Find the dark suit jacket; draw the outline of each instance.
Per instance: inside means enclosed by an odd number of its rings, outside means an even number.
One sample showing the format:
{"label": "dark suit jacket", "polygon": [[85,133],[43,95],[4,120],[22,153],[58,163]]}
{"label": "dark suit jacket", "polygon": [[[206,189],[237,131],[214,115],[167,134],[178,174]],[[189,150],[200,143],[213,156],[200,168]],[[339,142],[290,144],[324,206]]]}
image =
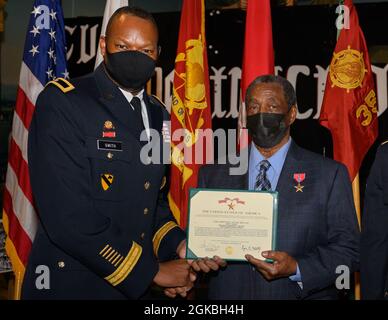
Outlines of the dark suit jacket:
{"label": "dark suit jacket", "polygon": [[[150,285],[159,267],[159,261],[172,258],[180,241],[186,236],[176,224],[167,204],[158,200],[166,167],[162,164],[143,165],[140,156],[141,144],[138,137],[142,126],[118,87],[107,77],[101,65],[96,71],[84,77],[72,80],[73,90],[63,90],[54,83],[47,86],[39,96],[29,135],[29,166],[32,187],[41,222],[34,240],[23,285],[22,296],[26,299],[121,299],[141,297]],[[151,127],[161,136],[163,121],[169,118],[167,111],[155,98],[144,95]],[[40,265],[48,266],[50,271],[50,290],[39,290],[36,286],[36,268]],[[115,136],[104,137],[103,131],[109,127],[114,127]],[[106,176],[111,176],[110,188],[106,188]],[[107,125],[108,120],[113,125]]]}
{"label": "dark suit jacket", "polygon": [[[248,263],[229,263],[227,267],[210,277],[209,290],[209,298],[214,299],[333,299],[338,296],[334,284],[337,277],[336,270],[337,266],[346,265],[352,271],[358,263],[359,233],[350,182],[346,168],[339,163],[303,149],[292,143],[288,153],[276,188],[279,193],[277,250],[286,252],[297,260],[301,273],[303,285],[303,290],[294,282],[287,278],[279,279],[269,282]],[[202,166],[199,177],[199,188],[248,189],[248,174],[237,176],[229,175],[229,165]],[[294,173],[306,173],[303,192],[296,192],[294,177]]]}
{"label": "dark suit jacket", "polygon": [[388,299],[388,143],[379,148],[367,182],[365,197],[362,226],[361,245],[361,287],[362,299]]}

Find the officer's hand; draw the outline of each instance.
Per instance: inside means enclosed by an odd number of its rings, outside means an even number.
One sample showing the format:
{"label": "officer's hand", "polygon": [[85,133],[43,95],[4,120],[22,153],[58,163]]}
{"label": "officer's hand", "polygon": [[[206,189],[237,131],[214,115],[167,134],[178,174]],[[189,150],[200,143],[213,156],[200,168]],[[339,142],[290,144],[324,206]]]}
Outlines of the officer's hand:
{"label": "officer's hand", "polygon": [[[208,258],[195,260],[188,260],[188,262],[196,272],[203,272],[207,273],[211,271],[216,271],[221,267],[225,267],[227,263],[226,262],[226,261],[216,256],[212,259]],[[177,253],[181,259],[185,258],[186,254],[186,240],[183,240],[179,245],[177,249]]]}
{"label": "officer's hand", "polygon": [[170,288],[190,286],[192,282],[196,281],[196,276],[194,272],[192,272],[190,266],[185,259],[178,259],[180,260],[175,260],[159,263],[159,271],[154,278],[154,282],[158,285],[162,287]]}
{"label": "officer's hand", "polygon": [[184,298],[186,297],[188,292],[192,289],[193,285],[193,283],[189,286],[173,288],[168,288],[164,290],[165,295],[171,298],[175,298],[178,294],[179,295]]}
{"label": "officer's hand", "polygon": [[287,277],[294,275],[297,271],[297,264],[296,260],[285,252],[273,251],[265,251],[267,252],[262,252],[262,256],[267,259],[271,259],[275,262],[270,263],[257,259],[250,255],[245,256],[248,261],[249,262],[256,267],[257,270],[263,275],[266,280],[272,280],[280,278]]}
{"label": "officer's hand", "polygon": [[212,259],[207,257],[203,259],[191,260],[187,261],[196,272],[202,272],[200,271],[207,273],[211,271],[216,271],[220,269],[218,268],[225,267],[227,265],[226,261],[215,255]]}

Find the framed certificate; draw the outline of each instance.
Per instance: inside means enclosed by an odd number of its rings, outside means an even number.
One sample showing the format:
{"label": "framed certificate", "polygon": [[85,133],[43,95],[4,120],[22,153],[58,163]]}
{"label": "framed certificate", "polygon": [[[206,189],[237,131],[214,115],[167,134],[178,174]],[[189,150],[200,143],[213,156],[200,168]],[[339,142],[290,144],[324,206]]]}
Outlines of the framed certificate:
{"label": "framed certificate", "polygon": [[260,259],[262,251],[275,250],[276,243],[278,192],[268,192],[240,190],[190,189],[189,211],[187,233],[187,247],[186,258],[191,259],[218,256],[228,261],[246,261],[245,255],[249,254]]}

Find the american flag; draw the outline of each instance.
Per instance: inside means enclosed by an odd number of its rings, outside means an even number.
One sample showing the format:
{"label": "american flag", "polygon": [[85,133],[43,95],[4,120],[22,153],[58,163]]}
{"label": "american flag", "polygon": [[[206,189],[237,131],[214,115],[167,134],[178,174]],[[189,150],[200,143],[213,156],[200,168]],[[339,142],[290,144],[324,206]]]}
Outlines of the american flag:
{"label": "american flag", "polygon": [[20,289],[32,244],[36,233],[38,222],[37,213],[34,206],[32,192],[29,178],[27,148],[28,133],[36,102],[38,96],[48,82],[54,80],[58,77],[68,78],[69,74],[66,67],[65,33],[63,15],[60,0],[35,0],[31,13],[25,43],[16,102],[13,120],[12,133],[10,141],[8,165],[4,195],[3,220],[4,228],[7,234],[6,247],[7,254],[10,258],[16,278],[16,289],[15,298],[20,298]]}

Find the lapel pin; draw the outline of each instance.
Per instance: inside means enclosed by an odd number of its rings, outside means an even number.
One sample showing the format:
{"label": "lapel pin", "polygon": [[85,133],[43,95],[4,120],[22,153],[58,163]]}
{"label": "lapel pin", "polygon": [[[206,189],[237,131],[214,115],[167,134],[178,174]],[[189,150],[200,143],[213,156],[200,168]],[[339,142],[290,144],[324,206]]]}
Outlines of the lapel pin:
{"label": "lapel pin", "polygon": [[104,129],[109,130],[114,129],[113,123],[110,121],[105,121],[104,125]]}

